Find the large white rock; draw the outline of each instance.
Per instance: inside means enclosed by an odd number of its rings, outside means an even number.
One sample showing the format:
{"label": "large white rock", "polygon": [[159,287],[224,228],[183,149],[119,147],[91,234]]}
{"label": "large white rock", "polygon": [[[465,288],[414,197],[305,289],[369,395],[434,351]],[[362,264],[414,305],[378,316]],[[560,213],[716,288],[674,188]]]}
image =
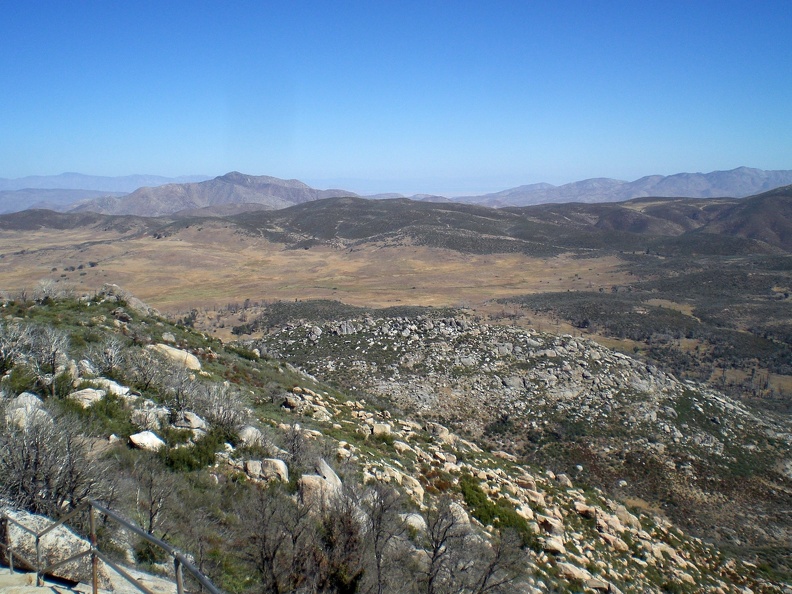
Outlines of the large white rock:
{"label": "large white rock", "polygon": [[317,475],[303,475],[298,481],[298,486],[300,498],[303,504],[308,505],[317,509],[322,509],[328,506],[332,501],[340,493],[342,486],[341,480],[325,461],[320,459],[316,469]]}
{"label": "large white rock", "polygon": [[263,459],[261,462],[261,478],[268,480],[278,480],[282,482],[288,482],[289,480],[288,468],[285,462],[279,459]]}
{"label": "large white rock", "polygon": [[260,478],[261,474],[262,465],[260,460],[248,460],[244,462],[244,469],[246,474],[250,477],[254,479]]}
{"label": "large white rock", "polygon": [[410,475],[402,474],[401,484],[414,501],[416,501],[420,506],[423,502],[425,492],[423,487],[419,481]]}
{"label": "large white rock", "polygon": [[425,534],[427,531],[427,525],[423,516],[418,513],[408,513],[404,514],[400,514],[400,518],[407,528],[419,534]]}
{"label": "large white rock", "polygon": [[80,404],[84,408],[88,408],[105,397],[106,393],[104,390],[91,388],[86,388],[81,390],[73,392],[68,395],[68,398]]}
{"label": "large white rock", "polygon": [[91,383],[106,391],[109,394],[121,397],[127,396],[130,392],[130,388],[126,386],[123,386],[114,381],[101,377],[90,380]]}
{"label": "large white rock", "polygon": [[137,427],[144,430],[156,430],[167,425],[170,417],[170,411],[165,407],[152,407],[133,410],[131,414],[131,422]]}
{"label": "large white rock", "polygon": [[543,549],[548,552],[555,554],[565,554],[566,550],[562,539],[558,536],[551,536],[545,539]]}
{"label": "large white rock", "polygon": [[148,348],[159,352],[174,361],[183,365],[189,369],[194,370],[200,370],[201,366],[200,362],[196,356],[186,351],[167,345],[159,343],[161,344],[148,345]]}
{"label": "large white rock", "polygon": [[566,562],[559,562],[557,565],[559,575],[570,580],[584,582],[592,578],[591,574],[586,570]]}
{"label": "large white rock", "polygon": [[255,427],[249,425],[242,428],[239,432],[239,443],[241,446],[250,447],[259,446],[263,445],[263,436],[260,430]]}
{"label": "large white rock", "polygon": [[37,396],[28,392],[24,392],[7,403],[5,416],[7,423],[15,425],[21,429],[25,429],[38,422],[52,423],[51,415],[43,408],[43,401]]}
{"label": "large white rock", "polygon": [[156,451],[166,445],[164,441],[151,431],[144,431],[139,433],[131,435],[129,439],[133,446],[145,450]]}
{"label": "large white rock", "polygon": [[309,506],[315,509],[322,509],[329,505],[335,495],[335,492],[324,478],[318,475],[302,475],[298,481],[298,487],[300,500],[304,505]]}
{"label": "large white rock", "polygon": [[563,522],[556,518],[543,515],[538,515],[537,520],[543,531],[551,535],[558,536],[563,536],[565,531]]}
{"label": "large white rock", "polygon": [[318,475],[324,478],[324,480],[328,482],[332,489],[337,492],[341,490],[342,486],[341,480],[331,467],[327,464],[325,460],[320,459],[317,465],[316,470]]}
{"label": "large white rock", "polygon": [[183,414],[174,425],[180,428],[207,430],[207,425],[206,421],[193,412],[187,411],[183,413]]}

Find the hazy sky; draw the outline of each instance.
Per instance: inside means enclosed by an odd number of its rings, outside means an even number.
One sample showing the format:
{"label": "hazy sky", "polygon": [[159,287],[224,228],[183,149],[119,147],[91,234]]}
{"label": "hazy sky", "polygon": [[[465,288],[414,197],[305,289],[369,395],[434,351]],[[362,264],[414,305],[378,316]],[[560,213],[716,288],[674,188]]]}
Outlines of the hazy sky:
{"label": "hazy sky", "polygon": [[320,188],[334,186],[357,191],[477,193],[544,181],[557,184],[592,177],[638,178],[644,175],[729,169],[742,165],[766,169],[792,169],[792,0],[766,1],[524,1],[520,2],[286,1],[49,2],[0,0],[0,178],[76,171],[96,175],[156,174],[165,175],[243,173],[300,179]]}

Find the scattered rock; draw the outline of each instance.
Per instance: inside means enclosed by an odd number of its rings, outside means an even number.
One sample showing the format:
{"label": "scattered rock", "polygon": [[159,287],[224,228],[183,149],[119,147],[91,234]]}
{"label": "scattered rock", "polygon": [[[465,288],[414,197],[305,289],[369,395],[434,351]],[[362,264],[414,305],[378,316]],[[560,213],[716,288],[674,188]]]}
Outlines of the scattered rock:
{"label": "scattered rock", "polygon": [[165,344],[161,344],[148,345],[148,348],[159,352],[173,361],[183,365],[191,370],[200,370],[201,366],[200,362],[196,356],[186,351]]}
{"label": "scattered rock", "polygon": [[74,392],[70,393],[67,397],[81,405],[84,408],[88,408],[105,397],[106,393],[105,391],[100,389],[87,388]]}
{"label": "scattered rock", "polygon": [[559,575],[569,580],[583,582],[590,580],[592,576],[587,570],[581,568],[566,562],[559,562],[557,565]]}
{"label": "scattered rock", "polygon": [[152,451],[156,451],[167,444],[152,431],[144,431],[139,433],[131,435],[129,439],[132,445],[137,448]]}
{"label": "scattered rock", "polygon": [[266,480],[278,480],[285,483],[288,483],[289,479],[288,467],[284,461],[279,459],[261,459],[260,476]]}
{"label": "scattered rock", "polygon": [[260,430],[255,427],[249,425],[243,427],[239,432],[238,437],[240,445],[247,447],[263,446],[263,436]]}
{"label": "scattered rock", "polygon": [[543,549],[547,552],[554,554],[565,554],[566,550],[562,539],[558,536],[550,536],[544,540]]}

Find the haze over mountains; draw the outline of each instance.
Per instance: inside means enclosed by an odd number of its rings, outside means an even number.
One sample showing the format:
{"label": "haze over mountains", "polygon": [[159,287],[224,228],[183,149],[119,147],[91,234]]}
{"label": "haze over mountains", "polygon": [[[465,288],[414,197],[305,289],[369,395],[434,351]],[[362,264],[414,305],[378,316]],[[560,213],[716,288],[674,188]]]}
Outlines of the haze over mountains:
{"label": "haze over mountains", "polygon": [[152,175],[131,175],[114,177],[86,175],[81,173],[67,172],[58,175],[44,176],[30,176],[13,179],[0,178],[0,190],[41,189],[72,189],[93,190],[105,192],[117,192],[128,193],[145,186],[157,186],[169,183],[187,183],[203,181],[209,179],[209,176],[197,175],[174,177],[167,177]]}
{"label": "haze over mountains", "polygon": [[84,201],[105,197],[117,197],[125,195],[143,186],[157,186],[169,183],[187,183],[207,180],[208,176],[184,176],[173,178],[150,175],[133,175],[117,177],[94,176],[77,173],[63,173],[55,176],[31,176],[14,179],[0,178],[0,213],[9,213],[32,208],[44,208],[54,210],[67,210]]}
{"label": "haze over mountains", "polygon": [[[239,212],[254,210],[273,210],[324,198],[345,196],[358,197],[357,193],[342,189],[315,189],[297,180],[285,180],[269,176],[255,176],[232,172],[212,179],[199,176],[179,178],[140,175],[111,178],[68,173],[55,176],[40,176],[15,179],[0,179],[0,213],[14,212],[31,208],[45,208],[62,211],[87,211],[105,214],[131,214],[141,216],[165,216],[179,213],[227,216]],[[421,201],[470,203],[493,207],[522,206],[553,203],[576,202],[588,203],[619,202],[642,197],[680,197],[701,198],[724,197],[742,198],[792,183],[792,170],[770,171],[742,167],[731,170],[706,173],[681,173],[669,176],[648,176],[632,182],[605,178],[595,178],[557,186],[544,183],[525,185],[490,194],[449,198],[431,195],[414,195],[412,199]],[[366,197],[379,199],[404,197],[395,193],[384,193]]]}

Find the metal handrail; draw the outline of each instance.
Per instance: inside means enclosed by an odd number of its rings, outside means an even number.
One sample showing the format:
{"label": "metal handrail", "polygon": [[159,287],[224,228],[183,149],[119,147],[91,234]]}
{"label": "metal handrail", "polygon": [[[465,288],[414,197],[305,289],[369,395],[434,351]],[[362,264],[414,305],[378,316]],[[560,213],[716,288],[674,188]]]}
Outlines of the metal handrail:
{"label": "metal handrail", "polygon": [[[43,575],[49,575],[56,568],[90,555],[92,559],[92,586],[93,594],[98,594],[98,563],[100,559],[136,588],[145,594],[156,594],[141,584],[132,576],[98,549],[95,526],[95,511],[113,520],[128,530],[168,553],[173,559],[177,594],[184,594],[183,569],[187,570],[210,594],[222,594],[222,592],[177,549],[143,530],[115,512],[92,500],[87,500],[59,521],[53,522],[40,532],[36,532],[8,515],[5,511],[0,512],[0,520],[4,520],[6,525],[6,544],[0,541],[0,545],[5,551],[10,570],[13,574],[15,556],[31,567],[35,567],[37,586],[43,586]],[[85,509],[89,510],[90,534],[90,545],[88,549],[42,568],[40,544],[41,537],[72,519],[75,515]],[[10,522],[22,530],[35,537],[36,553],[36,561],[34,564],[12,548],[8,527]]]}

